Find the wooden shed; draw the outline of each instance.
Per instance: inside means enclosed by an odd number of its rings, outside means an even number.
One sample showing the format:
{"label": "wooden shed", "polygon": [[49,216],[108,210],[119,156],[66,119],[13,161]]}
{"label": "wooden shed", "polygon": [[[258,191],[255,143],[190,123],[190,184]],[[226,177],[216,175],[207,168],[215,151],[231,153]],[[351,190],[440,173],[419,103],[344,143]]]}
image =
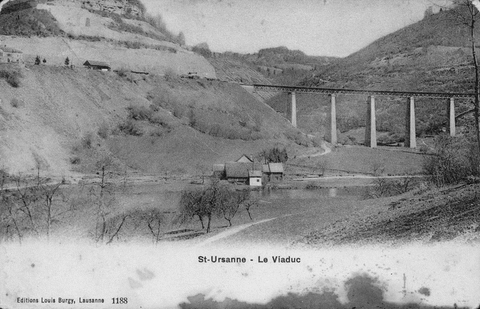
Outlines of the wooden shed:
{"label": "wooden shed", "polygon": [[111,69],[110,65],[104,62],[99,61],[87,60],[83,65],[88,68],[91,69],[103,71],[110,71]]}
{"label": "wooden shed", "polygon": [[273,182],[283,181],[284,175],[284,171],[283,164],[281,163],[269,163],[262,166],[262,170],[265,175],[267,180]]}

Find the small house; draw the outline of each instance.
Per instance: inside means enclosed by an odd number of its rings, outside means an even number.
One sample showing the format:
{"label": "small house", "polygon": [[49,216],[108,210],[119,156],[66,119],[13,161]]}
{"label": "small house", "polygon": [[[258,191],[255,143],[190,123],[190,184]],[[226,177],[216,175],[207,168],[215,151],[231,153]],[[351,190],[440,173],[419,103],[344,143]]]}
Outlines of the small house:
{"label": "small house", "polygon": [[269,163],[262,166],[262,170],[265,175],[267,180],[271,182],[276,182],[283,181],[284,175],[283,163]]}
{"label": "small house", "polygon": [[0,63],[18,63],[23,62],[23,53],[19,50],[18,50],[4,46],[0,48]]}
{"label": "small house", "polygon": [[111,69],[111,68],[107,63],[99,61],[87,60],[83,65],[86,67],[90,69],[102,71],[110,71]]}
{"label": "small house", "polygon": [[252,186],[262,186],[262,171],[256,170],[250,170],[248,171],[249,179],[249,185]]}

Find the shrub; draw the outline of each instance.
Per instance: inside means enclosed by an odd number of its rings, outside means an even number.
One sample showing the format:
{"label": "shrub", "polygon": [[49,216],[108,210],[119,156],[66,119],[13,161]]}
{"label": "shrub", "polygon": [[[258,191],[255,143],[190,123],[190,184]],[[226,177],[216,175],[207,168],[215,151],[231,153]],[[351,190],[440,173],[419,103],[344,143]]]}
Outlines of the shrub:
{"label": "shrub", "polygon": [[1,78],[5,79],[8,84],[13,87],[16,88],[20,87],[20,80],[22,76],[22,75],[19,71],[10,69],[1,69],[0,72],[0,78]]}
{"label": "shrub", "polygon": [[432,155],[425,156],[423,167],[425,174],[430,177],[430,181],[439,186],[456,183],[467,180],[471,176],[480,176],[480,155],[477,150],[476,145],[474,142],[465,137],[452,137],[443,135],[436,138],[433,153]]}
{"label": "shrub", "polygon": [[157,114],[151,118],[150,121],[153,124],[159,125],[166,128],[170,128],[171,127],[170,124],[167,119],[164,119],[167,117],[165,117],[160,114]]}
{"label": "shrub", "polygon": [[94,141],[93,140],[93,134],[90,132],[89,132],[82,138],[81,143],[82,147],[85,149],[91,149],[93,145]]}
{"label": "shrub", "polygon": [[149,133],[150,136],[155,137],[160,137],[164,135],[170,131],[167,131],[161,128],[156,128],[152,130]]}
{"label": "shrub", "polygon": [[374,182],[372,187],[367,188],[366,197],[369,198],[373,198],[388,197],[397,195],[402,194],[414,189],[418,183],[415,178],[409,176],[396,180],[392,180],[381,177],[377,178]]}
{"label": "shrub", "polygon": [[314,190],[321,189],[322,187],[322,186],[314,182],[309,182],[305,187],[306,190]]}
{"label": "shrub", "polygon": [[109,128],[108,124],[104,123],[99,127],[99,128],[97,132],[98,135],[104,139],[106,139],[108,137],[110,129]]}
{"label": "shrub", "polygon": [[174,105],[173,115],[178,118],[180,119],[187,115],[188,108],[182,105],[176,105],[175,107]]}
{"label": "shrub", "polygon": [[19,100],[15,98],[13,98],[10,103],[12,107],[17,108],[22,107],[24,106],[24,102],[21,100]]}
{"label": "shrub", "polygon": [[144,45],[137,41],[124,41],[123,43],[126,48],[133,49],[139,49],[143,47]]}
{"label": "shrub", "polygon": [[118,129],[122,132],[128,135],[139,136],[143,135],[143,132],[141,128],[131,119],[127,119],[127,120],[119,124]]}
{"label": "shrub", "polygon": [[196,53],[201,55],[206,58],[210,58],[212,55],[212,53],[207,43],[206,42],[195,45],[192,49],[192,51]]}
{"label": "shrub", "polygon": [[428,146],[424,145],[422,145],[419,147],[419,151],[422,153],[428,153]]}
{"label": "shrub", "polygon": [[169,41],[175,43],[182,43],[180,42],[179,41],[180,37],[178,37],[170,31],[167,28],[162,16],[158,14],[154,16],[149,14],[145,14],[144,17],[145,21],[165,35],[167,41]]}
{"label": "shrub", "polygon": [[123,67],[121,68],[119,68],[116,72],[118,76],[122,77],[126,77],[129,72],[129,70]]}
{"label": "shrub", "polygon": [[164,74],[164,76],[167,80],[171,80],[177,78],[178,76],[178,74],[171,68],[167,68]]}
{"label": "shrub", "polygon": [[147,107],[141,106],[131,106],[126,109],[129,111],[128,118],[135,120],[143,120],[150,121],[152,118],[154,113],[152,109]]}
{"label": "shrub", "polygon": [[81,160],[80,157],[76,156],[75,156],[71,158],[70,159],[70,163],[74,165],[79,164],[80,164]]}
{"label": "shrub", "polygon": [[268,149],[263,151],[263,156],[268,163],[283,163],[287,162],[288,158],[288,156],[287,152],[285,148],[281,149],[277,147],[273,147],[275,148]]}
{"label": "shrub", "polygon": [[294,140],[296,144],[307,147],[309,146],[309,141],[305,134],[298,132],[295,136]]}

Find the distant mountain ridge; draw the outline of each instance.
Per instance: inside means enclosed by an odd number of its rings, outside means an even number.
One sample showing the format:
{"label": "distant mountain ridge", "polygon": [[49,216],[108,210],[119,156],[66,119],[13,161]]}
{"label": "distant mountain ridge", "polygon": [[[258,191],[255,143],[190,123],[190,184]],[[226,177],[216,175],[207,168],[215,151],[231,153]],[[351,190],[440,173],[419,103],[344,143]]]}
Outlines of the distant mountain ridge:
{"label": "distant mountain ridge", "polygon": [[339,58],[322,56],[310,56],[299,50],[291,50],[284,46],[279,47],[265,48],[255,53],[249,54],[245,54],[230,52],[225,52],[221,53],[208,51],[204,54],[220,74],[225,80],[236,81],[246,83],[263,83],[286,84],[294,84],[307,76],[311,76],[313,71],[334,62]]}

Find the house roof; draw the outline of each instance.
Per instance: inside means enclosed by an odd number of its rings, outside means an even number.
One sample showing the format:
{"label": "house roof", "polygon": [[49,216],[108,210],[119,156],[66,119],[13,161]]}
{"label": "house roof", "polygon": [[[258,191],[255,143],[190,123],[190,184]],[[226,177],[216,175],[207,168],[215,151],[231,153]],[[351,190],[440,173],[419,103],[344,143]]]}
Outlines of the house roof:
{"label": "house roof", "polygon": [[87,66],[91,66],[106,67],[110,68],[110,65],[104,62],[91,60],[88,60],[82,65]]}
{"label": "house roof", "polygon": [[283,164],[281,163],[269,163],[265,165],[262,165],[262,171],[266,173],[284,173]]}
{"label": "house roof", "polygon": [[236,162],[251,162],[249,163],[253,162],[253,160],[249,155],[243,154],[240,158],[235,161]]}
{"label": "house roof", "polygon": [[283,165],[282,163],[269,163],[269,168],[271,173],[282,173],[284,172]]}
{"label": "house roof", "polygon": [[262,177],[262,171],[256,170],[250,170],[248,171],[249,177]]}
{"label": "house roof", "polygon": [[227,178],[248,178],[248,172],[250,168],[251,170],[251,164],[249,163],[243,163],[236,162],[232,163],[226,163],[225,166],[226,174]]}

